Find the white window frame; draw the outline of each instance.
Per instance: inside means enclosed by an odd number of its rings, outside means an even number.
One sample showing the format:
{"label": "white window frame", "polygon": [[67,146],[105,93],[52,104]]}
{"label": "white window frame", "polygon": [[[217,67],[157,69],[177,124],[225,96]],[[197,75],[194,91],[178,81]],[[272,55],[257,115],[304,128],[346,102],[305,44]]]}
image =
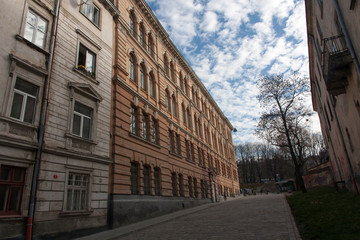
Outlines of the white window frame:
{"label": "white window frame", "polygon": [[[48,21],[44,18],[30,9],[29,9],[27,13],[27,16],[25,21],[24,36],[25,39],[31,42],[37,46],[43,49],[45,45],[47,32],[48,26]],[[32,26],[32,24],[28,22],[30,13],[31,14],[35,16],[35,22]],[[30,40],[30,37],[27,37],[26,32],[29,28],[34,27],[33,32]],[[37,39],[37,38],[39,34],[43,34],[42,43],[40,44],[36,43]],[[40,20],[44,22],[45,22],[45,29],[43,30],[39,28],[39,24]]]}
{"label": "white window frame", "polygon": [[80,7],[80,13],[81,13],[94,24],[98,27],[99,27],[100,23],[100,8],[98,7],[93,3],[89,3],[81,1],[83,2]]}
{"label": "white window frame", "polygon": [[[90,139],[92,138],[92,134],[91,132],[93,121],[93,115],[94,109],[78,101],[75,101],[74,104],[72,123],[72,134],[76,135],[83,138]],[[82,113],[76,111],[75,108],[76,104],[82,105],[84,107],[91,111],[90,114],[90,116],[88,116]],[[79,129],[80,133],[78,134],[74,133],[74,127],[75,115],[79,117],[80,117],[80,127]],[[88,131],[89,137],[84,137],[84,122],[86,119],[90,120],[89,128]]]}

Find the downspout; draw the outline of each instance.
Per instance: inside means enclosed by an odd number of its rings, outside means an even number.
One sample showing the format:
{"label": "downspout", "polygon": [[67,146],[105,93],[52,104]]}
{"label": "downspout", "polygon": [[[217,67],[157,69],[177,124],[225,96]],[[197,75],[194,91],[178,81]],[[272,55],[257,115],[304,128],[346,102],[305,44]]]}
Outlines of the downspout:
{"label": "downspout", "polygon": [[55,42],[57,30],[59,10],[60,6],[60,0],[55,0],[55,9],[51,31],[51,36],[49,50],[50,48],[50,54],[47,63],[47,76],[44,83],[44,86],[42,102],[40,116],[38,132],[38,140],[39,146],[36,152],[35,161],[32,179],[31,185],[30,200],[28,212],[28,216],[26,228],[26,239],[31,240],[32,237],[33,221],[35,210],[35,205],[37,185],[38,178],[41,158],[42,153],[44,145],[45,122],[46,118],[49,90],[53,60],[54,51],[55,47]]}
{"label": "downspout", "polygon": [[[337,0],[334,0],[334,3],[340,24],[347,44],[352,57],[359,77],[360,75],[360,69],[358,60],[354,49],[350,38],[347,31],[342,15],[339,5]],[[347,162],[348,162],[350,172],[354,189],[356,194],[359,195],[359,194],[355,178],[353,169],[350,160],[348,152],[345,143],[343,135],[336,111],[332,101],[331,100],[331,105],[334,112],[335,117],[339,131],[342,143],[343,144]]]}

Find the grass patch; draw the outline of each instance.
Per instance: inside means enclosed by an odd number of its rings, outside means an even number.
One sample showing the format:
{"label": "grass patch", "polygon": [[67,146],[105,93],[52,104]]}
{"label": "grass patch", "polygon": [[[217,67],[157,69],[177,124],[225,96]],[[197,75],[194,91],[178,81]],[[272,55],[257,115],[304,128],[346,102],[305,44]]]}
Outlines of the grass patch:
{"label": "grass patch", "polygon": [[309,190],[308,193],[296,193],[286,198],[292,210],[293,215],[296,221],[303,240],[351,240],[360,239],[360,196],[357,196],[353,193],[345,191],[337,192],[335,188],[327,187],[323,187]]}

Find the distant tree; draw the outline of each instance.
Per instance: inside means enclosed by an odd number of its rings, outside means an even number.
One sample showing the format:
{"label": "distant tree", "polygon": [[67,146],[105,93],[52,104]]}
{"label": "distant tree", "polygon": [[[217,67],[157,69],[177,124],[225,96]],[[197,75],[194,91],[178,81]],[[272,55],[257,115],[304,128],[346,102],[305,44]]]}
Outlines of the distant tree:
{"label": "distant tree", "polygon": [[257,97],[261,106],[265,110],[261,115],[256,130],[256,134],[260,137],[264,139],[272,145],[276,146],[288,152],[293,162],[295,171],[295,176],[297,187],[306,193],[305,185],[302,176],[302,169],[306,159],[304,154],[309,143],[310,135],[308,131],[307,118],[312,113],[302,104],[305,94],[309,92],[308,81],[297,74],[286,77],[282,74],[276,74],[262,77],[258,81],[257,86],[259,90],[259,94]]}

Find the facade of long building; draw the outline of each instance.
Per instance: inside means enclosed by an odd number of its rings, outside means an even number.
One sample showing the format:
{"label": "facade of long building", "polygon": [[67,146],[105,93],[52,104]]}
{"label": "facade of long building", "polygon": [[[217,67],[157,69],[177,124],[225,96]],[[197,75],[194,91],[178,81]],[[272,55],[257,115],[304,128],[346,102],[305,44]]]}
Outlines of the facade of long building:
{"label": "facade of long building", "polygon": [[176,48],[144,0],[138,1],[119,1],[120,17],[116,27],[115,52],[116,59],[113,86],[113,150],[112,155],[114,162],[112,169],[112,218],[114,226],[140,218],[152,216],[185,207],[218,200],[223,194],[232,195],[239,193],[239,188],[232,136],[233,127],[221,111],[197,76]]}
{"label": "facade of long building", "polygon": [[312,99],[314,108],[319,114],[322,132],[330,155],[331,162],[334,178],[336,182],[345,183],[347,188],[357,193],[360,182],[360,162],[359,158],[360,152],[360,128],[359,124],[360,118],[360,69],[359,65],[360,43],[358,40],[360,37],[360,30],[357,23],[360,19],[360,9],[359,2],[354,0],[305,0],[308,36],[310,74]]}
{"label": "facade of long building", "polygon": [[24,236],[39,236],[78,231],[88,232],[120,225],[172,211],[205,203],[219,201],[224,194],[234,195],[239,193],[239,188],[232,137],[233,128],[194,72],[173,44],[145,1],[111,0],[18,0],[6,2],[0,13],[3,23],[0,38],[2,42],[0,50],[1,60],[0,149],[0,239]]}

